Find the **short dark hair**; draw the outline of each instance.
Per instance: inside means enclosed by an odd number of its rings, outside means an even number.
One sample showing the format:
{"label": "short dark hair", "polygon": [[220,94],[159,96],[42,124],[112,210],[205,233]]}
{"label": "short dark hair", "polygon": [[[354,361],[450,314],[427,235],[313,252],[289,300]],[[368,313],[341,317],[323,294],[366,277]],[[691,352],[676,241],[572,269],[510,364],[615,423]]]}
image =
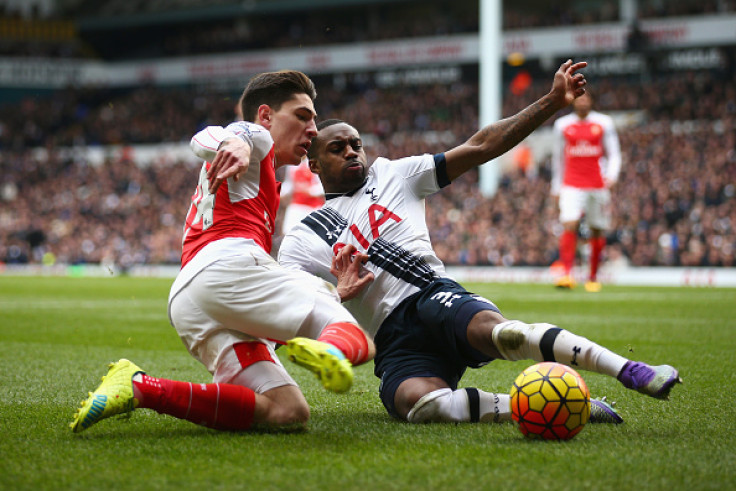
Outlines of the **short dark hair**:
{"label": "short dark hair", "polygon": [[313,101],[317,96],[314,84],[306,74],[295,70],[282,70],[262,73],[255,76],[249,81],[240,99],[243,120],[254,121],[257,115],[258,107],[264,104],[271,106],[274,110],[278,111],[282,104],[298,94],[307,94]]}
{"label": "short dark hair", "polygon": [[319,131],[327,127],[331,126],[335,124],[345,123],[345,121],[338,119],[333,119],[328,119],[320,122],[316,125],[317,127],[318,132]]}
{"label": "short dark hair", "polygon": [[[327,119],[320,122],[316,125],[318,131],[321,131],[323,129],[336,124],[345,123],[345,121],[338,119]],[[312,138],[312,144],[308,151],[308,158],[312,159],[317,157],[316,142],[319,138],[319,134]]]}

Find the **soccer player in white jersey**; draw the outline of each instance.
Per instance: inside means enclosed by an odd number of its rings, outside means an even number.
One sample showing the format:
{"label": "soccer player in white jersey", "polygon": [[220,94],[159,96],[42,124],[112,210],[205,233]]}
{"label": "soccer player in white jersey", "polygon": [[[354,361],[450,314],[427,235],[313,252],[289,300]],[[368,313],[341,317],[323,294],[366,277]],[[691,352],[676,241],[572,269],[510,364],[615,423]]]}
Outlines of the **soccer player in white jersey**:
{"label": "soccer player in white jersey", "polygon": [[604,231],[610,227],[611,216],[610,189],[617,181],[621,167],[621,156],[619,140],[612,118],[592,109],[593,99],[587,92],[572,103],[573,112],[556,120],[553,128],[554,138],[552,160],[552,174],[551,193],[557,201],[563,230],[559,242],[559,256],[565,273],[554,281],[558,288],[572,289],[576,284],[571,274],[576,254],[578,231],[583,215],[590,231],[590,259],[588,279],[585,284],[586,291],[597,292],[601,290],[601,285],[596,279],[602,253],[606,242]]}
{"label": "soccer player in white jersey", "polygon": [[291,360],[314,371],[327,389],[344,393],[352,383],[352,365],[371,360],[376,349],[350,313],[341,305],[334,286],[309,274],[282,269],[269,254],[280,195],[274,171],[281,165],[296,165],[306,156],[316,131],[313,99],[317,96],[312,81],[300,71],[283,71],[260,74],[249,81],[241,99],[242,115],[254,122],[238,121],[226,127],[208,127],[192,139],[192,149],[204,160],[185,225],[181,268],[169,295],[169,318],[190,353],[213,374],[213,384],[197,384],[151,377],[126,358],[112,364],[102,384],[83,402],[70,426],[77,433],[102,419],[138,408],[147,408],[215,429],[243,431],[255,424],[274,426],[305,423],[309,417],[309,407],[296,383],[286,371],[274,351],[275,343],[285,343]]}
{"label": "soccer player in white jersey", "polygon": [[[666,365],[655,367],[626,359],[582,337],[549,324],[530,324],[504,318],[492,302],[469,292],[447,276],[443,265],[433,251],[425,219],[424,198],[446,186],[465,172],[504,153],[585,90],[585,78],[576,72],[586,64],[567,61],[556,72],[551,92],[517,114],[483,128],[463,144],[444,153],[409,157],[391,161],[380,157],[369,166],[358,130],[337,119],[319,123],[320,131],[309,152],[311,169],[319,175],[326,192],[326,203],[322,209],[311,213],[284,238],[279,251],[279,260],[284,267],[310,272],[335,283],[346,306],[376,339],[375,374],[381,379],[380,396],[387,411],[394,417],[413,422],[442,421],[505,421],[511,419],[509,395],[489,393],[475,388],[456,389],[466,367],[479,367],[494,359],[554,361],[616,377],[626,386],[657,398],[667,398],[673,385],[680,380],[676,369]],[[591,421],[619,423],[623,419],[604,401],[593,402]]]}

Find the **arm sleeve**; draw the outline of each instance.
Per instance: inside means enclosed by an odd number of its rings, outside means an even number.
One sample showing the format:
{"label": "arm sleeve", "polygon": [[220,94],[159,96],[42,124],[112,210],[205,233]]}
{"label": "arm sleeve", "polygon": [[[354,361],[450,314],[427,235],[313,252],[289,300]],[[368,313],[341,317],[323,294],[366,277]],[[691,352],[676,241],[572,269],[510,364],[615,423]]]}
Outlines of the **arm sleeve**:
{"label": "arm sleeve", "polygon": [[208,126],[193,136],[190,142],[190,146],[195,155],[207,161],[212,161],[216,154],[220,144],[225,140],[229,138],[234,138],[237,136],[220,126]]}
{"label": "arm sleeve", "polygon": [[387,166],[394,172],[398,174],[403,178],[408,189],[418,198],[423,198],[438,191],[443,187],[451,183],[447,177],[445,158],[443,154],[432,155],[428,154],[418,156],[406,157],[398,160],[390,161],[381,158],[377,159],[374,165],[383,165]]}
{"label": "arm sleeve", "polygon": [[309,260],[311,252],[307,246],[309,242],[308,238],[301,236],[292,230],[283,239],[278,252],[278,262],[284,267],[291,270],[298,270],[316,274],[316,270],[312,267],[315,263]]}
{"label": "arm sleeve", "polygon": [[617,132],[612,120],[610,120],[608,125],[605,128],[604,140],[603,140],[606,156],[605,178],[612,183],[617,181],[622,165],[622,161],[619,138],[618,137]]}
{"label": "arm sleeve", "polygon": [[225,140],[231,138],[239,138],[250,144],[253,150],[251,157],[252,160],[261,161],[268,153],[273,145],[273,142],[269,132],[261,126],[252,123],[240,121],[232,123],[225,128],[218,126],[208,126],[193,136],[190,142],[190,146],[195,155],[207,161],[211,162],[214,158],[221,143]]}
{"label": "arm sleeve", "polygon": [[561,188],[564,160],[564,137],[562,129],[562,125],[556,122],[553,128],[553,138],[551,160],[551,187],[550,191],[553,196],[558,196]]}

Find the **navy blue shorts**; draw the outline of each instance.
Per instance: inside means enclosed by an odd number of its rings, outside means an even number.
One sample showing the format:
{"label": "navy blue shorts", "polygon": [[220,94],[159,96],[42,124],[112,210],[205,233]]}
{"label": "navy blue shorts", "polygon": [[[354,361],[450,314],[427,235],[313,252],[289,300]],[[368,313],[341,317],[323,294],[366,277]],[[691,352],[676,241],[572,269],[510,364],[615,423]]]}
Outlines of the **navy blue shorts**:
{"label": "navy blue shorts", "polygon": [[376,352],[374,373],[381,379],[380,397],[389,414],[398,418],[394,405],[394,397],[399,384],[410,377],[440,377],[454,390],[467,367],[477,368],[486,364],[493,359],[473,348],[467,340],[467,326],[478,311],[489,310],[500,313],[497,307],[490,301],[468,291],[455,281],[446,278],[442,278],[435,281],[428,287],[404,300],[381,325],[375,338]]}

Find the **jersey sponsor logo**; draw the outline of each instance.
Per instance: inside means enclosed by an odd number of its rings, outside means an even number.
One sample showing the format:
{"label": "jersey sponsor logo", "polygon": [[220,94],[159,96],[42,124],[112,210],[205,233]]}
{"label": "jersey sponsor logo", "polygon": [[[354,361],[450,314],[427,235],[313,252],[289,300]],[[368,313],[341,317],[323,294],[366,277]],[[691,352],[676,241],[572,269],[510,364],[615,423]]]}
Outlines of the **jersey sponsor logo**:
{"label": "jersey sponsor logo", "polygon": [[597,157],[602,155],[603,153],[602,147],[599,145],[594,145],[587,141],[583,140],[573,145],[568,146],[567,151],[568,156],[573,157]]}
{"label": "jersey sponsor logo", "polygon": [[337,254],[346,243],[336,241],[346,228],[357,242],[368,254],[370,262],[397,278],[421,288],[426,286],[438,277],[423,258],[415,255],[380,236],[380,227],[390,221],[398,223],[403,220],[397,215],[379,204],[372,204],[368,209],[368,216],[371,229],[370,240],[359,230],[356,224],[351,224],[348,228],[348,221],[335,210],[329,207],[325,207],[310,214],[301,221],[333,249],[333,253]]}

